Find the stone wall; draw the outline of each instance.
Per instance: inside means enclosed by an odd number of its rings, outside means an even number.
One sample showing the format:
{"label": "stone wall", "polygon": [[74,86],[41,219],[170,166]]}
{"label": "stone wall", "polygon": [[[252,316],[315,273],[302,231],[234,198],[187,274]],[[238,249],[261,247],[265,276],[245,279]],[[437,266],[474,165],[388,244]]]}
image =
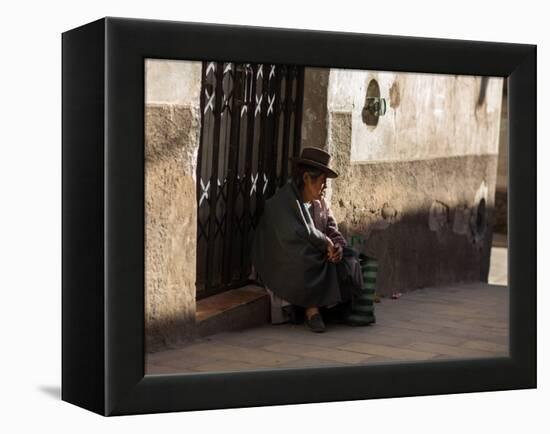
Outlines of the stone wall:
{"label": "stone wall", "polygon": [[145,317],[146,351],[176,346],[192,337],[195,333],[196,229],[197,222],[196,209],[196,165],[200,136],[200,117],[199,104],[201,63],[197,62],[146,60],[145,150]]}
{"label": "stone wall", "polygon": [[327,133],[326,122],[328,110],[327,101],[327,93],[330,69],[321,68],[305,68],[304,79],[304,92],[302,122],[301,137],[302,147],[306,147],[310,146],[317,147],[324,147],[327,141]]}
{"label": "stone wall", "polygon": [[[355,235],[363,239],[365,244],[354,246],[365,253],[379,259],[379,271],[377,285],[378,294],[389,295],[395,291],[404,292],[421,287],[465,281],[487,280],[492,232],[491,224],[477,228],[475,221],[480,196],[486,198],[487,212],[485,218],[492,219],[497,157],[492,155],[455,157],[388,163],[360,164],[349,164],[350,113],[332,113],[330,121],[333,125],[331,140],[332,152],[335,156],[334,166],[341,176],[332,183],[332,209],[342,232],[348,239]],[[476,176],[463,176],[471,172]]]}
{"label": "stone wall", "polygon": [[[355,247],[380,260],[377,291],[385,296],[397,291],[402,292],[421,287],[463,281],[487,280],[494,215],[502,78],[491,78],[482,84],[480,77],[429,75],[364,71],[331,70],[326,94],[327,116],[309,129],[327,131],[325,147],[333,156],[333,165],[341,176],[332,181],[327,195],[340,228],[346,237],[360,236],[365,244]],[[375,127],[364,124],[361,115],[368,83],[374,78],[378,81],[382,97],[388,100],[388,110]],[[306,103],[308,89],[315,88],[315,83],[306,83]],[[304,114],[310,109],[305,103]]]}

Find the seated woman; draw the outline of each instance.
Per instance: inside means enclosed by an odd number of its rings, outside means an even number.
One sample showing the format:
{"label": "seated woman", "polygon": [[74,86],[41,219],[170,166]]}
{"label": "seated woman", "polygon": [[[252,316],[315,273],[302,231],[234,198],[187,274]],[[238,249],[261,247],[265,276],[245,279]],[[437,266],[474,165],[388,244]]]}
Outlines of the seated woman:
{"label": "seated woman", "polygon": [[300,158],[293,158],[292,179],[266,201],[263,214],[257,226],[251,252],[252,261],[259,278],[271,295],[272,309],[272,322],[277,323],[293,319],[291,313],[302,308],[305,314],[305,321],[312,331],[321,332],[325,330],[322,314],[334,316],[336,312],[344,316],[355,292],[361,291],[362,279],[357,253],[346,245],[346,241],[338,230],[336,222],[323,197],[327,179],[339,176],[329,167],[330,155],[319,148],[304,148]]}

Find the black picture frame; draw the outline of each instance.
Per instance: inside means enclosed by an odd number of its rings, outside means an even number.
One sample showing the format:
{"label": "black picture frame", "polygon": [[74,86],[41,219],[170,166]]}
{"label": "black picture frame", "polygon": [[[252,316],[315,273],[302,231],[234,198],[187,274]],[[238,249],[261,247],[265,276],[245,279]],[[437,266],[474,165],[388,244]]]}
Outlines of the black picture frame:
{"label": "black picture frame", "polygon": [[[536,46],[532,45],[267,28],[113,18],[104,18],[62,34],[62,171],[62,348],[62,399],[103,415],[117,415],[237,407],[535,388],[536,376]],[[270,62],[321,67],[368,69],[374,70],[500,76],[508,79],[509,122],[508,223],[510,310],[510,358],[433,361],[227,373],[144,375],[144,58]]]}

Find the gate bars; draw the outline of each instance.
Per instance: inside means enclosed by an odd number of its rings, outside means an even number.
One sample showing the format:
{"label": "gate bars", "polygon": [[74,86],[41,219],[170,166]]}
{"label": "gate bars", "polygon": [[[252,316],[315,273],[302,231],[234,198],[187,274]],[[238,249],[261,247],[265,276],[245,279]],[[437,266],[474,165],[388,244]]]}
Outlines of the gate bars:
{"label": "gate bars", "polygon": [[263,210],[265,200],[288,180],[290,167],[289,157],[300,155],[301,127],[304,83],[304,67],[289,65],[253,64],[214,62],[203,62],[201,89],[201,135],[197,169],[197,299],[230,289],[246,285],[251,271],[250,250],[254,229]]}

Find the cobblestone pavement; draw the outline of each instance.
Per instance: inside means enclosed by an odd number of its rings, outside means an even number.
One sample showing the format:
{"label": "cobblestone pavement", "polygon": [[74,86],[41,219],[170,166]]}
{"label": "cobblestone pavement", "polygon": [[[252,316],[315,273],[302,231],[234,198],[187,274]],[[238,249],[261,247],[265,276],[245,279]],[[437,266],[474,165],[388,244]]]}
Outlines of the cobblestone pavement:
{"label": "cobblestone pavement", "polygon": [[265,369],[339,366],[402,361],[494,357],[508,356],[508,301],[506,248],[492,248],[489,284],[481,282],[420,289],[405,294],[397,300],[383,298],[376,305],[377,324],[366,327],[353,327],[342,325],[328,325],[326,333],[316,334],[308,330],[305,325],[266,325],[236,332],[222,333],[198,340],[183,348],[148,354],[146,360],[146,374],[155,374],[241,371]]}

